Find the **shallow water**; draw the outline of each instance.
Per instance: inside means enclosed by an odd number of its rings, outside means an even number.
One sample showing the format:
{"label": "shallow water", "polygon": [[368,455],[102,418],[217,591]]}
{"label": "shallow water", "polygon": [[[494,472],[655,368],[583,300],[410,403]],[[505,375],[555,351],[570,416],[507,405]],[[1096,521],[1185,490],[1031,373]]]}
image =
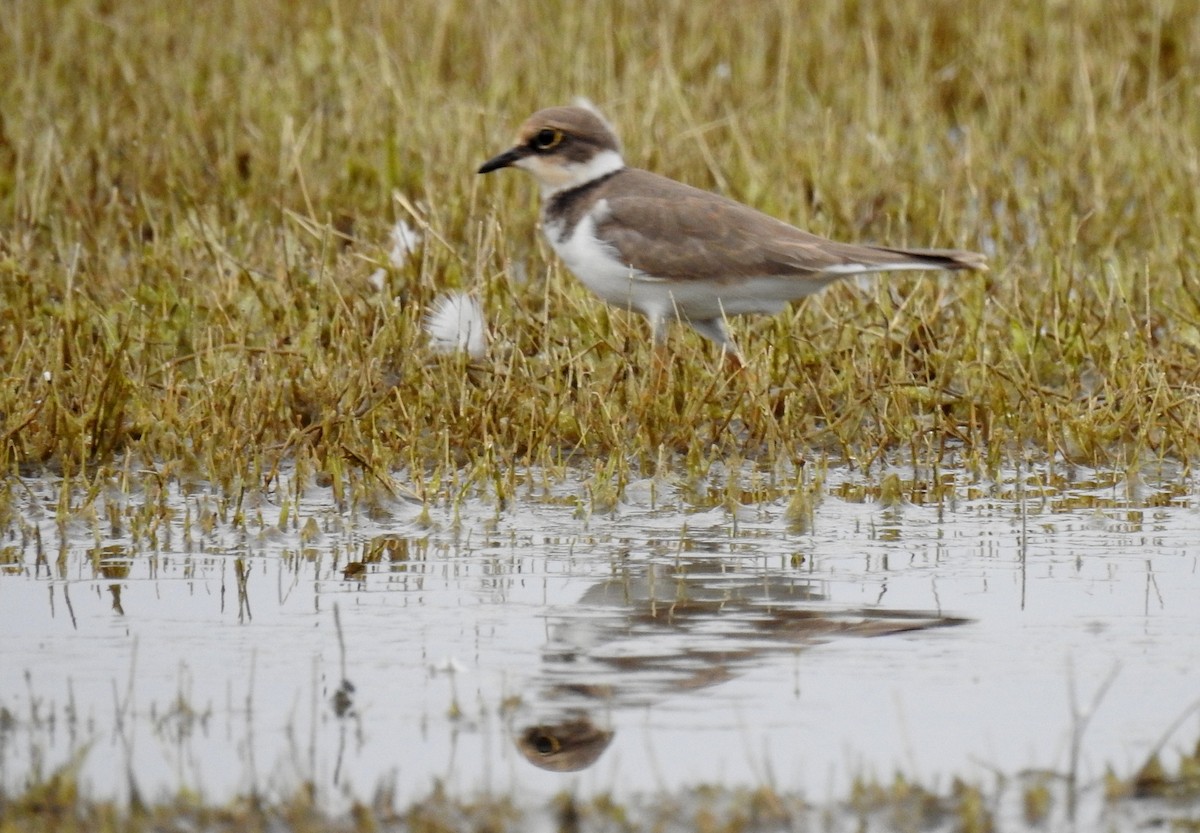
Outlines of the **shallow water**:
{"label": "shallow water", "polygon": [[[1183,475],[1133,484],[1096,471],[1052,477],[1043,471],[984,484],[958,473],[941,504],[885,506],[861,496],[870,478],[833,470],[804,530],[788,521],[787,497],[737,510],[699,508],[669,479],[631,483],[614,512],[588,515],[584,481],[531,492],[503,511],[482,498],[431,511],[401,499],[361,512],[338,508],[327,489],[311,488],[281,531],[279,497],[244,503],[245,524],[202,489],[169,495],[174,516],[154,547],[138,546],[111,519],[143,498],[110,493],[60,526],[55,519],[58,484],[32,481],[19,503],[23,520],[0,543],[0,697],[0,780],[10,788],[81,753],[81,777],[94,793],[123,797],[189,787],[217,800],[237,792],[285,790],[309,779],[330,801],[392,787],[400,799],[423,797],[436,782],[461,795],[484,791],[550,795],[563,789],[631,795],[704,783],[777,787],[817,801],[841,799],[854,776],[904,776],[943,789],[954,775],[991,782],[995,773],[1071,769],[1074,737],[1081,784],[1094,786],[1108,765],[1132,773],[1200,695],[1200,495]],[[1192,715],[1166,741],[1166,750],[1193,746],[1200,721]]]}

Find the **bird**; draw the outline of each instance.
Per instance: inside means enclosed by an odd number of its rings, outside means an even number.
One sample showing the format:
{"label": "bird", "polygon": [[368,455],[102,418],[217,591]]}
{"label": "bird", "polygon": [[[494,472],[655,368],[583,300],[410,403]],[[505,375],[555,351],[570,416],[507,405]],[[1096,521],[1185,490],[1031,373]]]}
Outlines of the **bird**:
{"label": "bird", "polygon": [[586,287],[610,305],[639,313],[649,320],[655,347],[664,347],[670,323],[679,321],[720,346],[735,367],[745,367],[745,361],[726,325],[731,316],[779,313],[790,303],[810,295],[843,278],[870,273],[906,270],[987,270],[985,255],[964,250],[904,248],[837,242],[800,229],[732,199],[626,164],[615,129],[593,105],[573,105],[540,109],[522,123],[513,146],[489,159],[478,170],[479,175],[514,166],[531,174],[540,186],[542,231],[559,258]]}

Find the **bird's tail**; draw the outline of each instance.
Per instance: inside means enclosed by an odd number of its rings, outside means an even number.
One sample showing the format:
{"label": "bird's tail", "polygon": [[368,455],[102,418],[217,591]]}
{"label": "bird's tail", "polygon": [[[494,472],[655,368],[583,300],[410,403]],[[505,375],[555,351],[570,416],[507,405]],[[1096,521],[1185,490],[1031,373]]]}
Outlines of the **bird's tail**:
{"label": "bird's tail", "polygon": [[895,258],[902,262],[895,265],[905,268],[921,268],[926,267],[932,269],[988,271],[987,257],[979,253],[962,250],[936,249],[910,249],[883,247],[872,247],[887,258]]}

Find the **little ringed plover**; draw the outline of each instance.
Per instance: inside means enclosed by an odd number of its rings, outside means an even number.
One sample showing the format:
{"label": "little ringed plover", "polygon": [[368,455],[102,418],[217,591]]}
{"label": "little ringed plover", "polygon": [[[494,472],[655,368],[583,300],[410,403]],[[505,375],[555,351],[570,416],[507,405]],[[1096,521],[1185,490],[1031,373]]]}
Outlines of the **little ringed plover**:
{"label": "little ringed plover", "polygon": [[544,108],[530,116],[520,128],[515,145],[481,165],[479,174],[513,166],[532,173],[540,187],[542,228],[551,246],[571,271],[594,293],[613,306],[634,310],[649,319],[656,345],[663,345],[669,321],[678,320],[719,344],[739,366],[742,359],[726,328],[726,317],[747,314],[776,314],[793,301],[815,293],[840,278],[868,273],[903,270],[986,270],[985,256],[965,250],[913,249],[841,243],[811,234],[735,201],[625,164],[616,134],[604,118],[586,106]]}

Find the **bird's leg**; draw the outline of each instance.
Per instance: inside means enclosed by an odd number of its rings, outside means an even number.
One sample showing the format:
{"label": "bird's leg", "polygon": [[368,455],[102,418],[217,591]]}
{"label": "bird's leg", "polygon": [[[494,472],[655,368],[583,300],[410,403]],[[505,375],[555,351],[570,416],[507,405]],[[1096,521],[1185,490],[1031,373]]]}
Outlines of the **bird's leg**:
{"label": "bird's leg", "polygon": [[644,410],[650,401],[659,400],[669,384],[670,356],[667,344],[667,322],[661,318],[652,318],[651,322],[653,343],[650,376],[648,382],[643,389],[641,406]]}
{"label": "bird's leg", "polygon": [[690,326],[703,336],[717,343],[721,348],[726,370],[732,378],[742,374],[749,376],[749,371],[743,356],[737,345],[729,334],[724,318],[715,318],[704,321],[689,321]]}
{"label": "bird's leg", "polygon": [[734,345],[723,345],[723,352],[726,368],[730,375],[735,375],[742,372],[749,373],[746,363],[739,350]]}

